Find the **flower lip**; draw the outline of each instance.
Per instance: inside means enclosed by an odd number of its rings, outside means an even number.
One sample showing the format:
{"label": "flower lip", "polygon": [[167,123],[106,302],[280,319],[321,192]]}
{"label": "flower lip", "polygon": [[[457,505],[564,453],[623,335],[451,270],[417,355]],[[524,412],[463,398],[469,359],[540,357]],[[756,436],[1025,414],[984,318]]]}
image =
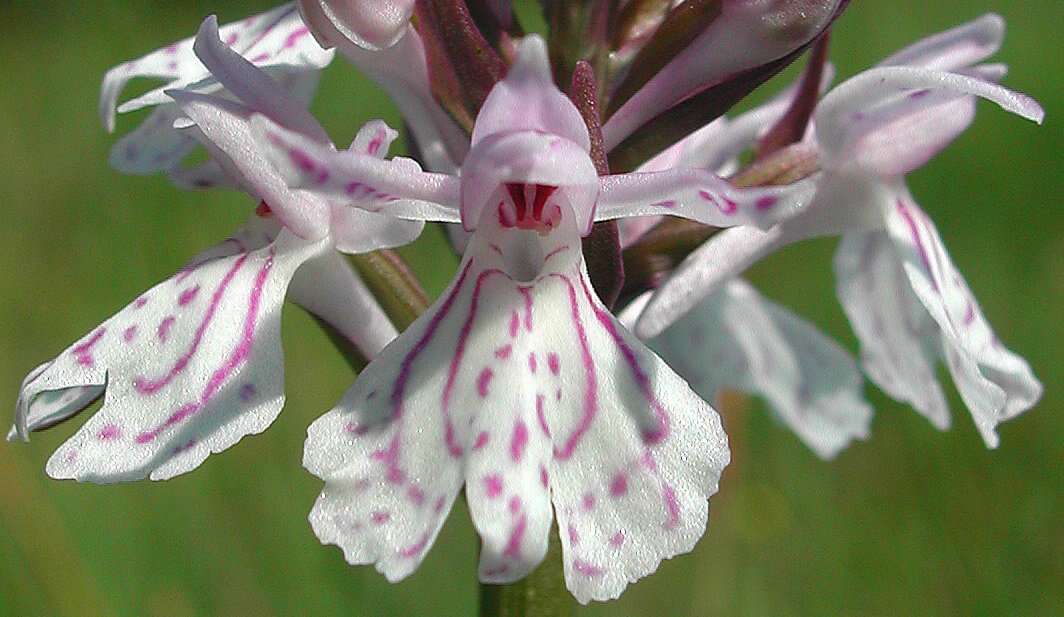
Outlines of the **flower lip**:
{"label": "flower lip", "polygon": [[514,214],[512,226],[531,229],[549,221],[553,210],[550,203],[544,202],[545,209],[535,207],[537,195],[533,194],[527,204],[527,209],[522,207],[523,188],[510,189],[509,185],[532,186],[540,185],[555,189],[548,194],[539,193],[545,199],[550,196],[569,203],[577,219],[580,233],[585,234],[589,230],[598,193],[598,176],[588,153],[576,143],[557,135],[536,131],[517,131],[487,136],[472,149],[463,166],[461,186],[462,221],[467,232],[475,229],[485,208],[501,186],[513,197],[508,200],[506,215]]}

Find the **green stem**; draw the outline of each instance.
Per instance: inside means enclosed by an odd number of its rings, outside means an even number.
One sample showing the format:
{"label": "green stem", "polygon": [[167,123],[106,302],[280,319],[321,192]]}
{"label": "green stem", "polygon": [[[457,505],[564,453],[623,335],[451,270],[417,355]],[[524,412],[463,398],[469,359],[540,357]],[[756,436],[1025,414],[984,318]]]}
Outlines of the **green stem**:
{"label": "green stem", "polygon": [[510,585],[480,585],[480,617],[568,617],[574,614],[575,602],[565,586],[560,542],[556,526],[551,530],[547,554],[542,563],[527,577]]}
{"label": "green stem", "polygon": [[385,249],[367,253],[348,256],[350,261],[366,284],[380,303],[382,308],[400,332],[411,324],[418,316],[428,308],[428,299],[418,280],[404,260],[394,251]]}

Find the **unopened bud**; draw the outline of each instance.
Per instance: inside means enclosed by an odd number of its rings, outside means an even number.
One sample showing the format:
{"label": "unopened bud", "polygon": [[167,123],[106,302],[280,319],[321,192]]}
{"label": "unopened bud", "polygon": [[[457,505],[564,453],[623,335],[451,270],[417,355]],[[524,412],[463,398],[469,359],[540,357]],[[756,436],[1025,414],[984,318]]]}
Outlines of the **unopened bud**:
{"label": "unopened bud", "polygon": [[340,43],[337,34],[363,49],[374,50],[390,47],[395,44],[405,32],[414,8],[415,0],[376,0],[369,2],[358,0],[298,0],[298,5],[304,20],[319,43],[326,48],[333,47]]}

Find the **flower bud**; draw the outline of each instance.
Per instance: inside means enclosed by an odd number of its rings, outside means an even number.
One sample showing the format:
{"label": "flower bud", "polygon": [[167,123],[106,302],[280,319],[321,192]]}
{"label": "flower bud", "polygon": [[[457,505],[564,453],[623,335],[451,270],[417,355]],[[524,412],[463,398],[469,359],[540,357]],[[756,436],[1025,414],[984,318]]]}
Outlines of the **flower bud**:
{"label": "flower bud", "polygon": [[415,0],[375,0],[371,2],[356,0],[298,0],[300,11],[305,21],[320,44],[327,48],[336,46],[339,42],[334,38],[338,33],[357,45],[368,50],[375,50],[389,47],[395,44],[404,34],[414,8]]}

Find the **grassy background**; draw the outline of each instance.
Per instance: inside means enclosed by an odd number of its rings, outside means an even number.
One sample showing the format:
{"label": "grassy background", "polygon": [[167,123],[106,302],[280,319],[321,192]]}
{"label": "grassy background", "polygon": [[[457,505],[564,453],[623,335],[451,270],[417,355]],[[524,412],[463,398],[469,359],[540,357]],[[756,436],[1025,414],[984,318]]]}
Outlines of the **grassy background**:
{"label": "grassy background", "polygon": [[[907,3],[856,2],[836,29],[834,60],[845,77],[916,38],[994,9],[1009,18],[1010,36],[999,58],[1013,66],[1008,82],[1039,97],[1049,114],[1041,129],[982,103],[976,126],[911,180],[913,192],[938,223],[948,245],[1002,339],[1029,359],[1048,390],[1038,408],[1003,427],[1001,449],[987,452],[954,393],[955,429],[941,434],[916,414],[867,388],[877,411],[871,441],[853,446],[832,464],[819,461],[753,403],[725,414],[736,453],[713,505],[710,530],[693,555],[669,561],[652,577],[631,587],[620,602],[582,609],[580,615],[1064,615],[1064,527],[1061,523],[1064,480],[1064,375],[1059,348],[1064,339],[1064,220],[1060,205],[1064,55],[1060,51],[1064,4],[1057,0],[1005,1],[943,0]],[[475,539],[464,507],[458,506],[420,571],[400,585],[389,585],[371,568],[349,568],[336,548],[321,548],[304,520],[320,484],[299,466],[305,426],[335,402],[352,377],[320,331],[297,309],[285,309],[288,405],[271,430],[211,459],[196,472],[165,483],[103,487],[51,481],[43,475],[44,460],[76,428],[70,424],[36,436],[30,445],[0,444],[0,615],[470,615],[476,609]],[[12,407],[21,377],[238,224],[252,205],[239,194],[180,194],[159,177],[123,177],[107,168],[108,137],[96,117],[97,86],[106,68],[193,32],[203,15],[216,11],[225,22],[269,7],[268,0],[5,2],[0,18],[0,116],[5,126],[0,144],[0,203],[9,219],[0,229],[4,306],[0,319],[0,387]],[[854,341],[834,298],[830,262],[833,240],[800,245],[758,266],[751,275],[769,295],[790,305],[854,348]],[[341,143],[369,118],[398,119],[386,98],[339,62],[328,71],[315,110]],[[435,231],[407,250],[432,293],[439,293],[454,269],[454,261],[426,257],[441,245]],[[138,118],[121,118],[119,131],[129,131]]]}

